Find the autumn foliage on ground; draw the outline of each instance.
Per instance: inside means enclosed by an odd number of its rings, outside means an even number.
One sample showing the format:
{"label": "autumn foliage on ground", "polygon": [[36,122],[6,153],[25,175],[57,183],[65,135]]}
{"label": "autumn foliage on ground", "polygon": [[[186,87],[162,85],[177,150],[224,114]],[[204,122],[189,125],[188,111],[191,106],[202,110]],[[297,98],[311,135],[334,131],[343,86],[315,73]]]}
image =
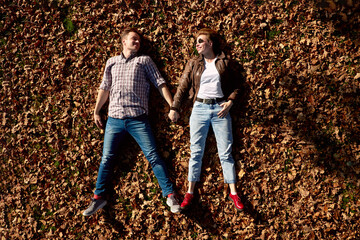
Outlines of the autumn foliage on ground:
{"label": "autumn foliage on ground", "polygon": [[[172,239],[360,239],[360,217],[360,139],[359,102],[360,59],[359,2],[354,0],[284,1],[262,1],[154,0],[134,1],[124,0],[106,1],[57,0],[41,1],[1,1],[0,12],[0,52],[1,110],[0,155],[1,159],[0,204],[0,239]],[[227,198],[228,187],[224,185],[213,133],[208,138],[201,179],[194,204],[190,211],[177,215],[172,214],[166,205],[155,177],[137,144],[129,137],[122,147],[122,154],[115,172],[109,205],[92,217],[84,217],[81,213],[88,205],[93,192],[102,150],[103,132],[96,128],[91,115],[107,58],[121,53],[120,31],[127,26],[138,27],[147,38],[145,50],[154,60],[174,94],[187,59],[194,55],[194,33],[202,27],[210,27],[222,33],[225,50],[244,67],[248,87],[232,110],[234,138],[233,155],[235,159],[238,179],[237,187],[247,210],[238,213]],[[188,124],[191,104],[182,109],[180,123],[174,124],[167,119],[168,107],[154,87],[151,92],[151,108],[150,117],[160,153],[165,160],[180,197],[186,193],[187,165],[189,154],[189,129]]]}

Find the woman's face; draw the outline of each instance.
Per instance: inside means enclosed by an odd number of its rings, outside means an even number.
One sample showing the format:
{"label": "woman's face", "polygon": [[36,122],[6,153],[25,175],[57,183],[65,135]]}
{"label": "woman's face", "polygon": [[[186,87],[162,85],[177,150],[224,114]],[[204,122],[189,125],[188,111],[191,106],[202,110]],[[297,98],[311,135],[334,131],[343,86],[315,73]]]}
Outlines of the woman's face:
{"label": "woman's face", "polygon": [[209,53],[209,51],[213,51],[212,46],[213,43],[212,42],[208,37],[209,36],[203,35],[199,35],[196,42],[196,48],[199,54],[204,54],[202,55]]}

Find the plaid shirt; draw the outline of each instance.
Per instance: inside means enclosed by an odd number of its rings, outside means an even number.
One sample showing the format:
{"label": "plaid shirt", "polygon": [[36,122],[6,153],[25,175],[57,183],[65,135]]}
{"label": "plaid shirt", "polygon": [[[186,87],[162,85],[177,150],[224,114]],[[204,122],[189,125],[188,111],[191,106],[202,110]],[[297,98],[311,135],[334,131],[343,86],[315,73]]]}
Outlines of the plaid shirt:
{"label": "plaid shirt", "polygon": [[121,53],[121,55],[113,57],[107,61],[100,89],[110,91],[108,115],[111,117],[120,119],[139,116],[143,114],[148,114],[148,102],[149,98],[150,82],[152,82],[156,88],[165,83],[155,64],[149,56],[133,54],[127,59]]}

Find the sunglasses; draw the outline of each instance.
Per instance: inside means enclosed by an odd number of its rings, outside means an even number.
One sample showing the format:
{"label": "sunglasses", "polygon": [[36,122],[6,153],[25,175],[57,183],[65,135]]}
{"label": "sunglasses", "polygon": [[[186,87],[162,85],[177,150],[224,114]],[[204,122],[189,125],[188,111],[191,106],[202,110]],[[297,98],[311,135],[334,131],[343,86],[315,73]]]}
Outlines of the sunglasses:
{"label": "sunglasses", "polygon": [[197,40],[197,43],[201,44],[202,43],[206,41],[200,38]]}

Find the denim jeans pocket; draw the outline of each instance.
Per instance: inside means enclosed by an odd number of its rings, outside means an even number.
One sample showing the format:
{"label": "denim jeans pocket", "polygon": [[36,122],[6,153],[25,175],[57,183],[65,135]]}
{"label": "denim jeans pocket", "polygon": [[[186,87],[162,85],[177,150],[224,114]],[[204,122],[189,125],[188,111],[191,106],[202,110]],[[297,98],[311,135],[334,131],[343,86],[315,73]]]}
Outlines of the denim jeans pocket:
{"label": "denim jeans pocket", "polygon": [[193,103],[193,108],[197,106],[201,105],[201,103],[197,101],[195,101],[194,105]]}

